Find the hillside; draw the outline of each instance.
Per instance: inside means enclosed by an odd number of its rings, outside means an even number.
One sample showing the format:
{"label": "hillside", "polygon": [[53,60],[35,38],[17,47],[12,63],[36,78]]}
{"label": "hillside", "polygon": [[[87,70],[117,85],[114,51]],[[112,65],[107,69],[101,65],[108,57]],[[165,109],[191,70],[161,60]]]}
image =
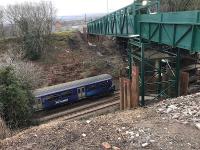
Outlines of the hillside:
{"label": "hillside", "polygon": [[199,102],[200,93],[196,94],[169,100],[162,101],[156,104],[149,106],[146,108],[140,108],[128,111],[112,113],[107,115],[103,115],[98,117],[72,121],[66,121],[61,119],[52,121],[52,122],[28,129],[20,133],[13,137],[2,140],[0,149],[11,150],[18,149],[22,149],[26,150],[31,149],[52,149],[75,150],[93,150],[102,149],[102,143],[106,142],[114,147],[113,149],[117,149],[116,146],[122,150],[138,149],[167,150],[179,150],[200,149],[200,140],[199,142],[200,134],[200,100]]}
{"label": "hillside", "polygon": [[43,68],[45,76],[43,77],[47,79],[47,85],[52,85],[56,84],[75,80],[92,76],[101,74],[106,73],[113,75],[113,77],[118,77],[119,73],[118,69],[123,67],[124,63],[121,55],[115,44],[115,41],[110,40],[106,40],[94,46],[89,46],[87,42],[85,42],[80,32],[73,32],[69,35],[65,33],[60,33],[53,35],[52,39],[53,48],[50,53],[47,53],[37,64]]}
{"label": "hillside", "polygon": [[[25,62],[29,62],[33,64],[40,69],[42,75],[40,80],[44,81],[42,85],[38,86],[37,88],[48,86],[75,80],[88,77],[105,73],[108,73],[112,75],[117,78],[119,74],[119,68],[122,68],[125,64],[120,53],[120,52],[115,43],[112,39],[108,40],[107,39],[97,43],[97,45],[89,45],[80,32],[62,32],[58,33],[54,33],[51,37],[48,37],[48,47],[46,51],[42,55],[41,59],[32,62],[21,58],[20,59]],[[0,42],[0,56],[8,51],[12,55],[16,56],[16,53],[20,53],[20,46],[19,48],[20,39],[7,39],[9,40],[4,40]]]}

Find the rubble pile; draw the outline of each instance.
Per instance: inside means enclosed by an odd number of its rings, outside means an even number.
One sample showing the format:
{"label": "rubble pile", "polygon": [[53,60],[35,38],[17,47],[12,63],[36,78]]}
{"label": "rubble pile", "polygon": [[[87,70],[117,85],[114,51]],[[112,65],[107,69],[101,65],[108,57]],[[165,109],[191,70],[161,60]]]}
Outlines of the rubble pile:
{"label": "rubble pile", "polygon": [[152,129],[145,127],[135,127],[127,129],[124,127],[122,127],[121,131],[120,129],[117,131],[121,132],[121,133],[124,138],[125,136],[128,142],[129,142],[131,146],[128,148],[132,147],[130,148],[144,148],[151,147],[156,141],[155,142],[155,137],[154,137]]}
{"label": "rubble pile", "polygon": [[156,105],[156,109],[158,113],[163,114],[167,114],[167,116],[169,119],[173,119],[179,122],[186,124],[194,124],[198,129],[198,127],[200,124],[200,93],[196,93],[198,94],[189,95],[185,97],[179,97],[175,99],[168,99],[161,102]]}

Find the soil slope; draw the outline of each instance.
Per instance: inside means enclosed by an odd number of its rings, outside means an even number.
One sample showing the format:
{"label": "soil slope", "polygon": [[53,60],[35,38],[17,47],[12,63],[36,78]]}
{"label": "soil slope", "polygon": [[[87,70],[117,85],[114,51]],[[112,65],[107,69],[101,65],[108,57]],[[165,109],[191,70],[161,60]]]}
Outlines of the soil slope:
{"label": "soil slope", "polygon": [[198,94],[190,95],[185,97],[181,97],[174,99],[162,101],[147,107],[128,111],[118,112],[111,114],[99,116],[95,118],[89,118],[86,120],[67,121],[60,119],[26,130],[10,138],[1,141],[1,145],[0,149],[6,149],[10,150],[21,149],[43,149],[82,150],[93,150],[102,149],[101,146],[103,142],[108,142],[111,146],[115,146],[123,150],[139,149],[166,150],[186,150],[193,149],[200,150],[200,129],[199,125],[200,121],[200,93]]}

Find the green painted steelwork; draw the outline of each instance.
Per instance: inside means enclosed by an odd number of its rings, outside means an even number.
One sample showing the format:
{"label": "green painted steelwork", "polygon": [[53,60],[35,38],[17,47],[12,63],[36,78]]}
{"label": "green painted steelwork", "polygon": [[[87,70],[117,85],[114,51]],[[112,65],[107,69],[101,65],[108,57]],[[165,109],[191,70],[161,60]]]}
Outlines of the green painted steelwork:
{"label": "green painted steelwork", "polygon": [[145,47],[144,43],[141,43],[141,69],[140,67],[141,73],[141,105],[144,106],[145,104],[145,77],[144,79],[145,75],[145,62],[144,57],[145,59],[144,53]]}
{"label": "green painted steelwork", "polygon": [[88,34],[106,35],[131,38],[134,37],[139,36],[144,39],[162,44],[166,44],[175,48],[176,47],[186,49],[191,51],[189,52],[200,52],[200,11],[194,11],[174,12],[150,14],[150,7],[156,7],[157,12],[159,9],[159,0],[154,2],[149,2],[145,7],[140,3],[134,3],[128,6],[110,14],[99,19],[88,23],[87,28],[88,26]]}
{"label": "green painted steelwork", "polygon": [[[132,65],[140,66],[140,85],[141,105],[144,106],[145,104],[145,98],[148,94],[148,90],[154,85],[156,91],[150,92],[156,95],[155,99],[172,97],[179,96],[179,81],[180,69],[181,49],[185,49],[192,53],[196,52],[200,52],[200,11],[171,12],[165,13],[159,13],[160,5],[160,1],[158,0],[153,1],[148,1],[147,5],[143,6],[142,3],[138,2],[137,1],[130,5],[87,24],[88,30],[88,34],[95,35],[104,35],[111,36],[128,38],[128,67],[129,65],[128,77],[131,78],[132,69]],[[158,53],[162,53],[162,57],[154,59],[146,56],[147,53],[151,52],[151,48],[156,45],[155,44],[160,47],[157,51],[156,49],[154,55]],[[166,49],[161,48],[162,45],[168,45]],[[155,82],[150,81],[151,79],[155,79]],[[135,46],[139,48],[139,52],[135,47]],[[169,56],[165,56],[166,53]]]}
{"label": "green painted steelwork", "polygon": [[176,47],[184,49],[190,50],[190,52],[200,52],[200,11],[186,11],[184,12],[173,12],[156,14],[146,15],[137,15],[137,27],[138,27],[141,38],[148,39],[146,40],[157,42],[161,44],[165,44],[173,47],[174,48]]}
{"label": "green painted steelwork", "polygon": [[94,21],[88,23],[87,25],[88,33],[90,34],[103,35],[107,35],[123,37],[129,37],[133,35],[138,34],[137,32],[136,15],[139,14],[143,13],[147,14],[150,13],[150,8],[152,8],[156,7],[156,10],[158,10],[159,6],[159,1],[157,0],[154,2],[148,2],[146,6],[143,6],[142,3],[136,2],[128,6],[109,14],[101,18]]}
{"label": "green painted steelwork", "polygon": [[[171,55],[166,54],[165,50],[164,50],[160,52],[156,51],[152,54],[148,54],[152,45],[151,43],[141,42],[139,46],[137,41],[133,40],[135,39],[131,39],[130,38],[129,43],[130,50],[128,50],[129,58],[134,58],[131,60],[131,64],[129,64],[129,66],[134,65],[136,65],[140,67],[140,82],[139,87],[140,85],[141,105],[144,106],[145,104],[145,96],[148,96],[148,90],[152,88],[152,86],[155,86],[155,91],[151,91],[151,94],[155,95],[153,99],[162,99],[179,96],[179,88],[180,56],[180,49],[177,50],[177,53],[170,53]],[[153,55],[160,53],[161,57],[155,57],[154,59]],[[132,47],[136,46],[140,48],[141,49],[135,49]],[[131,76],[130,72],[131,72],[129,69],[129,77]],[[150,80],[155,80],[156,81],[152,81]],[[173,50],[176,51],[176,49]]]}

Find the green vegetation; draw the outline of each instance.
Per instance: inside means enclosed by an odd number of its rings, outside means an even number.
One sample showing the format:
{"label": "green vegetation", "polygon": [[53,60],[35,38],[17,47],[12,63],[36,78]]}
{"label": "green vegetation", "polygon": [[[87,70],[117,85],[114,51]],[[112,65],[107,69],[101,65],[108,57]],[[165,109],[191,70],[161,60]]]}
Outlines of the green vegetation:
{"label": "green vegetation", "polygon": [[52,34],[48,40],[49,41],[51,41],[50,44],[54,45],[54,46],[62,48],[66,48],[68,40],[68,39],[73,37],[74,33],[75,32],[67,31],[65,32],[57,32]]}
{"label": "green vegetation", "polygon": [[56,32],[52,34],[52,36],[55,35],[56,37],[60,37],[67,38],[73,36],[73,34],[76,32],[71,31],[68,31],[64,32]]}
{"label": "green vegetation", "polygon": [[17,128],[29,125],[31,122],[32,109],[31,105],[33,101],[33,97],[29,89],[29,85],[23,85],[16,76],[14,71],[13,68],[9,67],[3,67],[0,71],[0,98],[1,114],[5,120],[7,125],[11,128]]}

